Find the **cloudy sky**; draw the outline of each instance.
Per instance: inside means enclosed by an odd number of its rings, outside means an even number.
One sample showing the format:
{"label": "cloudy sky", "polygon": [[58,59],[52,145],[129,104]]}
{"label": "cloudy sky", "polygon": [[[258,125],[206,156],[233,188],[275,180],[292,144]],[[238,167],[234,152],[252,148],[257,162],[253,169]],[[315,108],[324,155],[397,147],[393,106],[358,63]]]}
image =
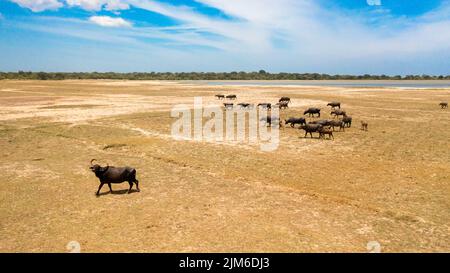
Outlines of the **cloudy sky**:
{"label": "cloudy sky", "polygon": [[114,71],[118,72],[145,71],[254,71],[261,69],[272,72],[312,72],[336,74],[450,74],[450,0],[112,0],[0,0],[0,71],[30,70],[35,71]]}

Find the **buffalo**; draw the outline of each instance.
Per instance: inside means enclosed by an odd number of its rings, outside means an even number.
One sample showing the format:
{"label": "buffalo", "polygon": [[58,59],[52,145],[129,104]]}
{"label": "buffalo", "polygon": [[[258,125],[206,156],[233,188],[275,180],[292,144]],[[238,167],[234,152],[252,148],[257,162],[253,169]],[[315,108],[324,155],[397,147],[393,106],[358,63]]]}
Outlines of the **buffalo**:
{"label": "buffalo", "polygon": [[306,121],[304,117],[298,118],[292,117],[290,118],[286,120],[285,121],[285,125],[290,124],[290,125],[292,128],[296,125],[294,124],[306,125]]}
{"label": "buffalo", "polygon": [[328,138],[331,139],[331,138],[334,139],[333,132],[331,129],[332,128],[326,127],[322,127],[318,130],[319,134],[319,138],[321,138],[325,139],[325,135],[328,135]]}
{"label": "buffalo", "polygon": [[305,139],[308,133],[309,133],[312,139],[313,136],[312,135],[313,132],[319,132],[319,131],[323,126],[319,124],[308,124],[300,126],[300,129],[303,129],[305,132],[305,137],[304,135]]}
{"label": "buffalo", "polygon": [[441,108],[442,109],[448,108],[448,102],[442,102],[439,104]]}
{"label": "buffalo", "polygon": [[332,109],[336,108],[337,106],[340,110],[341,106],[341,103],[339,102],[334,101],[329,103],[328,102],[327,106],[331,106]]}
{"label": "buffalo", "polygon": [[315,114],[318,114],[318,117],[320,117],[320,113],[321,109],[319,108],[311,108],[307,109],[304,113],[304,115],[309,114],[309,116],[313,116],[313,118]]}
{"label": "buffalo", "polygon": [[264,117],[260,119],[261,122],[265,122],[268,128],[269,127],[274,125],[278,125],[277,124],[281,127],[282,124],[280,118],[276,116],[274,117],[273,117],[269,115],[268,116],[264,118]]}
{"label": "buffalo", "polygon": [[237,96],[235,95],[227,95],[226,98],[232,100],[233,100],[237,99]]}
{"label": "buffalo", "polygon": [[225,98],[225,95],[221,94],[218,94],[214,96],[216,97],[216,98],[220,100]]}
{"label": "buffalo", "polygon": [[260,103],[256,106],[261,107],[267,109],[271,109],[272,106],[271,103]]}
{"label": "buffalo", "polygon": [[339,131],[341,131],[341,130],[345,131],[345,126],[343,121],[339,120],[332,120],[329,122],[329,126],[331,126],[334,132],[335,127],[339,127]]}
{"label": "buffalo", "polygon": [[234,104],[232,103],[223,103],[223,104],[226,110],[227,109],[233,109]]}
{"label": "buffalo", "polygon": [[312,121],[308,123],[311,124],[319,124],[323,126],[329,126],[331,122],[331,120],[315,120],[317,121]]}
{"label": "buffalo", "polygon": [[252,105],[253,104],[247,103],[240,103],[236,105],[240,106],[241,109],[250,109]]}
{"label": "buffalo", "polygon": [[282,101],[284,102],[280,102],[276,104],[279,108],[280,109],[287,109],[288,107],[288,102],[286,101]]}
{"label": "buffalo", "polygon": [[333,116],[334,115],[335,117],[342,116],[346,116],[346,112],[342,110],[338,109],[340,110],[335,110],[331,111],[331,115]]}
{"label": "buffalo", "polygon": [[351,116],[347,116],[345,115],[342,119],[342,121],[346,127],[350,128],[352,123],[352,118]]}
{"label": "buffalo", "polygon": [[279,99],[279,103],[286,102],[286,103],[290,103],[291,101],[292,100],[288,97],[282,97]]}
{"label": "buffalo", "polygon": [[108,184],[111,193],[113,192],[111,184],[113,183],[117,184],[118,183],[129,182],[129,188],[128,193],[130,193],[134,182],[135,182],[137,191],[140,192],[139,186],[139,182],[136,178],[136,169],[129,167],[116,167],[107,165],[105,168],[97,164],[94,165],[93,163],[96,159],[92,159],[90,168],[92,172],[94,172],[96,176],[100,181],[100,185],[96,194],[96,195],[100,195],[100,191],[104,184]]}
{"label": "buffalo", "polygon": [[368,123],[364,121],[361,121],[361,130],[368,131]]}

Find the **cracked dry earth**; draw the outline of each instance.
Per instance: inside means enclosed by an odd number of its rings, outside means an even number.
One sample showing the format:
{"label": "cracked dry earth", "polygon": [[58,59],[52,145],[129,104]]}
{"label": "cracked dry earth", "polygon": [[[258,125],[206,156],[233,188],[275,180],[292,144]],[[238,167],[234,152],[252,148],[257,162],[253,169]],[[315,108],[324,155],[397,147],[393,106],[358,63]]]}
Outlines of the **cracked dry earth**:
{"label": "cracked dry earth", "polygon": [[[438,103],[450,97],[450,89],[414,89],[271,86],[213,86],[192,82],[187,83],[135,81],[0,81],[0,170],[2,174],[2,186],[0,190],[0,252],[66,252],[69,241],[79,241],[82,252],[367,252],[369,241],[379,242],[382,252],[449,252],[450,245],[450,111],[440,109]],[[326,103],[333,100],[341,101],[344,108],[354,119],[352,128],[334,134],[335,140],[304,139],[301,130],[289,128],[280,129],[280,145],[274,152],[262,152],[258,145],[232,142],[176,141],[171,136],[171,109],[178,104],[192,105],[194,97],[202,97],[205,105],[217,103],[215,93],[237,94],[239,102],[276,102],[280,96],[291,96],[292,102],[289,109],[280,111],[282,118],[302,115],[306,107],[315,106],[323,108],[323,118],[330,118]],[[94,196],[99,182],[87,167],[93,157],[103,164],[132,166],[136,168],[142,191],[126,194],[127,184],[113,185],[113,195],[104,186],[101,197]],[[358,130],[361,119],[369,123],[369,132]]]}

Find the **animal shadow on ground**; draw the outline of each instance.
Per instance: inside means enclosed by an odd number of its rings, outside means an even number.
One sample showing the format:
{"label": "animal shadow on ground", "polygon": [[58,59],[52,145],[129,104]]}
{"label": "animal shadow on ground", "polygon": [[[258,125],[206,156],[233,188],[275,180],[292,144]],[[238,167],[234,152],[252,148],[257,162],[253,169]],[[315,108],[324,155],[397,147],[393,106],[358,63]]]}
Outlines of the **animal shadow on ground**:
{"label": "animal shadow on ground", "polygon": [[320,137],[314,137],[316,136],[310,137],[309,135],[307,136],[299,136],[299,138],[304,139],[320,139]]}
{"label": "animal shadow on ground", "polygon": [[[117,193],[117,195],[128,194],[128,189],[125,189],[121,190],[115,190],[112,192],[110,191],[98,193],[100,194],[95,196],[99,197],[105,195],[112,194],[116,195]],[[130,194],[138,192],[136,189],[132,189],[130,192]]]}

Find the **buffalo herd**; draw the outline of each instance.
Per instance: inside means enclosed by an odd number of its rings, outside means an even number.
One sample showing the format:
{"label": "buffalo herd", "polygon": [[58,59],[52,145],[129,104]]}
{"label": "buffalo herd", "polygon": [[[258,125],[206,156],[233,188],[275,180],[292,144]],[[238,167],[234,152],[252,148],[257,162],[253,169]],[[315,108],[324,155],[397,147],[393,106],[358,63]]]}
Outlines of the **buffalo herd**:
{"label": "buffalo herd", "polygon": [[[288,97],[281,97],[277,103],[274,106],[280,109],[285,109],[289,108],[289,104],[292,100]],[[226,99],[231,100],[236,100],[237,96],[233,94],[232,95],[216,94],[215,97],[220,100]],[[253,109],[255,105],[251,103],[247,103],[243,102],[244,103],[239,103],[235,105],[241,109]],[[264,109],[272,109],[273,106],[272,103],[263,102],[257,104],[257,107],[260,107]],[[227,103],[223,103],[224,109],[229,110],[234,109],[234,103],[228,102]]]}
{"label": "buffalo herd", "polygon": [[[304,137],[310,136],[311,138],[313,137],[312,133],[318,133],[320,138],[325,138],[326,135],[330,139],[334,139],[333,133],[338,127],[339,131],[345,132],[345,128],[350,128],[352,123],[352,117],[346,114],[348,113],[341,109],[341,102],[334,101],[327,104],[327,106],[331,106],[331,110],[330,115],[334,119],[321,119],[313,120],[307,123],[303,122],[299,128],[305,131]],[[319,119],[320,117],[321,108],[311,107],[303,112],[303,114],[313,118],[315,117],[315,113]],[[365,122],[365,126],[363,130],[367,131],[367,123]],[[297,118],[290,118],[286,121],[286,125],[289,120],[294,120]],[[292,128],[292,122],[289,122]]]}
{"label": "buffalo herd", "polygon": [[[296,124],[300,126],[298,128],[305,131],[304,137],[310,136],[312,138],[314,133],[318,133],[320,138],[325,138],[326,135],[329,139],[334,139],[333,132],[337,130],[344,132],[346,128],[350,128],[352,124],[352,117],[348,115],[346,111],[341,108],[341,102],[335,101],[331,101],[326,105],[331,107],[330,115],[333,119],[314,119],[321,117],[321,108],[313,107],[308,108],[302,113],[312,119],[308,123],[305,117],[290,117],[283,120],[278,117],[272,118],[270,115],[266,117],[261,118],[260,121],[265,122],[269,126],[275,125],[284,126],[290,125],[291,128],[295,128]],[[257,104],[256,107],[268,110],[271,110],[273,106],[280,109],[285,109],[289,108],[289,103],[291,103],[291,98],[283,96],[274,104],[267,102],[262,102]],[[236,104],[239,109],[253,109],[255,105],[251,103],[243,103],[245,102]],[[235,95],[228,95],[218,94],[214,96],[220,100],[225,99],[234,100],[238,97]],[[235,104],[231,102],[222,103],[226,111],[234,109]],[[368,122],[361,122],[361,130],[368,131]]]}

